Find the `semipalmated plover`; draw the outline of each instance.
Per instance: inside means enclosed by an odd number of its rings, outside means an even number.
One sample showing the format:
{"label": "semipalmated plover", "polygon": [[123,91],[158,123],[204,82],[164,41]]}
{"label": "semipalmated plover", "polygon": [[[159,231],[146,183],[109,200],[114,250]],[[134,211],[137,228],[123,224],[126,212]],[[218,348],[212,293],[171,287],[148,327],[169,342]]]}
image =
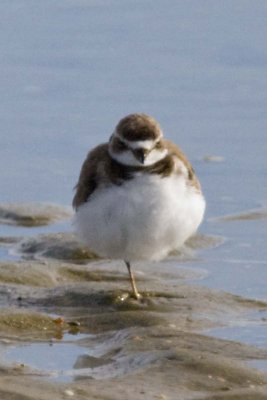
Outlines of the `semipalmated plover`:
{"label": "semipalmated plover", "polygon": [[112,259],[120,259],[125,261],[129,274],[134,297],[139,297],[131,267],[132,261],[151,260],[159,260],[165,257],[172,251],[180,247],[189,237],[195,233],[203,218],[205,207],[205,201],[201,191],[200,184],[190,163],[178,146],[163,138],[161,127],[155,119],[145,114],[132,114],[121,119],[107,143],[102,144],[91,150],[83,164],[73,201],[73,205],[76,210],[74,224],[79,237],[88,248],[100,256]]}

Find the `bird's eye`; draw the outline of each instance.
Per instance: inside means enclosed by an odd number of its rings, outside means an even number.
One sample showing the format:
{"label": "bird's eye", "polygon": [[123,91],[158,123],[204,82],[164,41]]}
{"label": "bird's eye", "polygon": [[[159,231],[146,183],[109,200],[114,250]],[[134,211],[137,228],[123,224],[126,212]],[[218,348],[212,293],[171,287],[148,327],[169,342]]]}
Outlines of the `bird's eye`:
{"label": "bird's eye", "polygon": [[120,140],[118,140],[117,143],[118,150],[122,151],[127,149],[127,145],[123,142]]}
{"label": "bird's eye", "polygon": [[162,147],[161,142],[159,141],[157,142],[156,143],[154,148],[157,149],[161,149]]}

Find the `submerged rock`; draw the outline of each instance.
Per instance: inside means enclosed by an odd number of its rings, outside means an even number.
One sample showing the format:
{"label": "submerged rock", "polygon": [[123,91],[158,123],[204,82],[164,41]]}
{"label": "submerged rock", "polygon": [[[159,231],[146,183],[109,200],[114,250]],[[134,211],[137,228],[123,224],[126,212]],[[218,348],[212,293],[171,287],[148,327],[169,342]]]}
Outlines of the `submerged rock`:
{"label": "submerged rock", "polygon": [[66,207],[55,205],[50,204],[32,203],[26,203],[22,204],[0,204],[0,223],[5,224],[11,225],[15,225],[27,227],[34,227],[48,225],[54,222],[70,218],[72,215],[72,211],[70,207]]}
{"label": "submerged rock", "polygon": [[224,238],[219,236],[204,235],[204,234],[199,233],[189,238],[191,239],[188,239],[185,245],[187,248],[194,249],[203,249],[212,248],[216,247],[220,245],[224,242]]}
{"label": "submerged rock", "polygon": [[89,260],[93,260],[97,258],[95,254],[89,251],[81,245],[73,234],[69,233],[57,233],[55,234],[51,234],[37,235],[37,236],[25,239],[17,246],[17,250],[22,256],[22,257],[31,259],[38,258],[51,258],[70,262],[79,263],[87,262]]}
{"label": "submerged rock", "polygon": [[221,216],[223,217],[214,218],[211,220],[218,221],[228,222],[235,221],[240,221],[259,220],[263,220],[267,219],[267,207],[261,207],[263,208],[254,209],[246,211],[241,213],[231,215]]}

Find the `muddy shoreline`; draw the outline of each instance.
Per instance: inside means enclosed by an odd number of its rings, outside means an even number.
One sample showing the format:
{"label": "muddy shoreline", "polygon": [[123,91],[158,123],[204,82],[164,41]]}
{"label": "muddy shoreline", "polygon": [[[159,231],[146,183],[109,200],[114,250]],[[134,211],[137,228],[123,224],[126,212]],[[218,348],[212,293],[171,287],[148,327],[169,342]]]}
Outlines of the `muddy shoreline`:
{"label": "muddy shoreline", "polygon": [[[267,399],[267,373],[249,367],[247,361],[267,359],[267,350],[236,342],[218,339],[206,334],[210,328],[227,326],[233,321],[248,321],[250,314],[267,310],[267,303],[213,290],[187,283],[197,273],[186,268],[186,262],[194,257],[194,252],[205,248],[219,245],[220,238],[198,235],[181,254],[177,254],[160,264],[137,264],[135,268],[138,285],[143,296],[142,301],[136,301],[129,296],[129,282],[123,263],[100,260],[80,246],[69,232],[38,234],[29,237],[9,236],[1,235],[0,246],[17,257],[0,260],[0,399],[40,400],[73,398],[78,399],[159,399],[254,400]],[[55,223],[55,214],[70,218],[67,210],[59,211],[58,207],[40,208],[36,205],[32,215],[30,207],[15,205],[8,209],[1,205],[1,222],[15,227],[27,224],[28,228]],[[48,349],[52,355],[61,346],[67,354],[69,349],[76,349],[78,356],[70,363],[48,366],[41,359]],[[29,363],[20,359],[20,350],[25,348]],[[41,344],[44,352],[39,354],[38,364],[34,362]]]}

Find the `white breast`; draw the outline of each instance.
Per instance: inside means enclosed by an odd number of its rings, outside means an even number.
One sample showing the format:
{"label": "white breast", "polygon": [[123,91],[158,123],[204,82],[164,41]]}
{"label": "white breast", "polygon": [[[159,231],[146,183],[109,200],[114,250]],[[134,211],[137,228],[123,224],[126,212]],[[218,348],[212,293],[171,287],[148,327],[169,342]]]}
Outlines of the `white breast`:
{"label": "white breast", "polygon": [[120,186],[110,186],[96,190],[87,203],[81,206],[76,213],[74,224],[81,240],[93,251],[102,256],[115,259],[121,259],[129,261],[140,260],[158,260],[166,256],[171,251],[182,245],[186,239],[196,231],[203,217],[205,206],[204,197],[191,186],[187,186],[185,179],[182,175],[163,178],[156,175],[142,174]]}

